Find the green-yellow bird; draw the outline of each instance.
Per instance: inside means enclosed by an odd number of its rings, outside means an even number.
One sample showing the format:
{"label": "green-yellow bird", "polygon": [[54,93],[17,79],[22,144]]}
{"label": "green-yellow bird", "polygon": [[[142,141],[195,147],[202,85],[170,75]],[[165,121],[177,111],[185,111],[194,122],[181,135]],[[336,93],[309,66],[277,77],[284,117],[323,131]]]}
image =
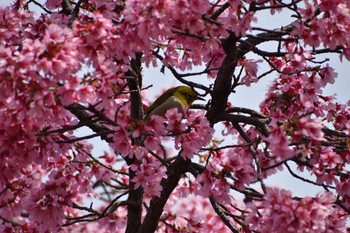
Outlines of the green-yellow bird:
{"label": "green-yellow bird", "polygon": [[178,112],[184,114],[185,112],[195,100],[205,100],[199,96],[194,90],[187,86],[177,86],[179,87],[170,88],[159,97],[155,101],[145,112],[145,120],[149,120],[152,115],[165,115],[168,109],[177,108]]}

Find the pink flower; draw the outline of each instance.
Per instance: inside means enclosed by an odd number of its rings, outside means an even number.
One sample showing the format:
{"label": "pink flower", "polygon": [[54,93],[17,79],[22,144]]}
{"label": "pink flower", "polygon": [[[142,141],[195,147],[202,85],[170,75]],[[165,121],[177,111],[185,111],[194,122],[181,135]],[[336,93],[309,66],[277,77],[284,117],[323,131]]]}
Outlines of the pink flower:
{"label": "pink flower", "polygon": [[[117,127],[113,138],[113,142],[111,143],[110,144],[114,150],[121,154],[123,156],[128,156],[132,149],[131,142],[131,141],[127,132],[124,128],[120,127]],[[134,155],[129,155],[132,156]]]}
{"label": "pink flower", "polygon": [[321,122],[307,117],[304,117],[299,120],[298,128],[294,133],[295,135],[299,135],[301,134],[316,141],[322,141],[323,139],[323,135]]}
{"label": "pink flower", "polygon": [[207,169],[203,172],[197,177],[197,182],[201,185],[199,186],[195,193],[202,196],[203,197],[208,197],[212,196],[216,198],[214,199],[220,203],[230,203],[232,198],[229,194],[230,190],[230,188],[229,184],[225,178],[224,177],[217,179],[213,177],[215,171],[214,171],[209,168],[210,169]]}
{"label": "pink flower", "polygon": [[25,206],[26,212],[27,210],[29,214],[29,218],[36,223],[36,229],[43,232],[50,231],[57,231],[62,224],[65,219],[63,206],[62,206],[58,197],[51,195],[43,195],[43,192],[38,191],[32,194],[30,198],[26,201]]}
{"label": "pink flower", "polygon": [[[268,188],[264,200],[258,201],[253,201],[250,205],[251,212],[246,222],[250,225],[251,230],[257,230],[262,233],[267,232],[303,232],[304,229],[308,229],[309,232],[326,232],[332,228],[332,232],[342,232],[346,222],[341,210],[332,206],[335,199],[334,195],[330,192],[317,195],[318,196],[314,199],[307,197],[298,200],[293,198],[290,192],[276,188]],[[335,216],[337,216],[339,220],[334,221]]]}
{"label": "pink flower", "polygon": [[158,137],[148,136],[147,137],[144,142],[146,148],[150,150],[155,150],[159,148],[160,142]]}
{"label": "pink flower", "polygon": [[62,78],[67,77],[67,75],[76,73],[81,67],[80,61],[82,61],[82,57],[77,50],[80,42],[79,38],[74,38],[72,31],[66,28],[63,28],[54,24],[50,24],[47,28],[43,37],[41,41],[45,46],[45,52],[37,55],[43,57],[37,62],[38,69],[42,69],[46,73],[52,75],[57,75]]}
{"label": "pink flower", "polygon": [[[165,212],[162,216],[165,218],[167,223],[172,225],[173,232],[181,232],[185,230],[188,232],[218,232],[227,233],[231,231],[219,218],[213,211],[211,204],[208,198],[203,198],[196,196],[188,196],[183,198],[179,198],[177,194],[177,190],[175,190],[175,193],[171,196],[169,201],[165,207]],[[238,211],[230,206],[226,206],[233,215],[241,215]],[[167,228],[167,225],[160,224],[159,229],[160,230],[165,232]],[[234,205],[240,208],[244,209],[244,204],[234,203]],[[239,225],[235,222],[232,223],[239,229]]]}
{"label": "pink flower", "polygon": [[185,130],[185,126],[186,127],[181,121],[183,117],[181,113],[178,112],[177,108],[173,108],[173,109],[168,110],[165,115],[166,118],[168,122],[167,129],[172,132],[176,133],[180,133]]}
{"label": "pink flower", "polygon": [[103,159],[104,160],[106,164],[111,165],[113,165],[116,161],[116,155],[114,153],[104,152],[103,155],[102,154],[99,158]]}
{"label": "pink flower", "polygon": [[331,148],[326,148],[322,150],[320,150],[320,154],[319,156],[320,160],[324,166],[329,168],[332,169],[337,168],[335,167],[339,164],[343,164],[344,162],[343,158],[338,154],[334,152]]}
{"label": "pink flower", "polygon": [[261,60],[257,60],[247,59],[243,59],[245,60],[240,60],[239,63],[243,68],[244,66],[245,74],[240,81],[246,85],[246,86],[250,86],[251,83],[253,83],[257,82],[258,63],[260,63],[263,61]]}
{"label": "pink flower", "polygon": [[273,120],[269,125],[270,129],[270,133],[268,137],[266,140],[269,144],[269,149],[270,149],[273,156],[275,156],[277,161],[279,161],[287,159],[293,156],[294,155],[294,151],[289,147],[289,141],[283,130],[283,128],[278,126],[277,124],[278,123]]}
{"label": "pink flower", "polygon": [[131,167],[132,170],[135,171],[135,176],[131,181],[135,183],[134,189],[136,189],[141,186],[143,187],[146,196],[149,197],[157,196],[160,197],[160,194],[162,190],[162,186],[160,184],[162,179],[167,177],[165,173],[166,173],[166,168],[159,162],[146,162],[138,166],[134,164]]}
{"label": "pink flower", "polygon": [[324,87],[327,83],[332,84],[335,82],[335,78],[336,78],[338,74],[334,71],[334,69],[327,64],[320,72],[320,76],[322,81],[321,81]]}
{"label": "pink flower", "polygon": [[339,182],[338,180],[336,183],[336,189],[339,195],[342,196],[350,196],[349,193],[350,195],[350,179],[346,178],[344,178]]}
{"label": "pink flower", "polygon": [[61,7],[61,3],[60,0],[48,0],[45,4],[46,7],[51,10],[56,9]]}
{"label": "pink flower", "polygon": [[165,135],[165,128],[166,128],[164,124],[164,117],[156,115],[152,115],[154,116],[151,116],[151,120],[149,121],[145,127],[147,130],[152,132],[156,136]]}
{"label": "pink flower", "polygon": [[[175,136],[175,149],[182,149],[181,153],[180,155],[185,158],[191,159],[193,156],[201,147],[206,145],[212,137],[213,131],[208,121],[204,116],[204,112],[200,111],[195,112],[189,111],[186,114],[187,124],[192,127],[189,132],[181,132],[179,136]],[[168,130],[172,131],[176,128],[172,125],[168,125]],[[183,128],[184,124],[180,125],[182,131],[186,130]],[[179,129],[179,125],[175,126]]]}

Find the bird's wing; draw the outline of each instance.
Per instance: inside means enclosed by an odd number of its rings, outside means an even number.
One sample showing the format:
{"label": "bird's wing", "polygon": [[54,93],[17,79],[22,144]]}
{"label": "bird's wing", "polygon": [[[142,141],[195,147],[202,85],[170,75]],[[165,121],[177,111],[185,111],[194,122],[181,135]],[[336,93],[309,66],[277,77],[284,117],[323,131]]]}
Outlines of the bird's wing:
{"label": "bird's wing", "polygon": [[174,87],[169,89],[159,97],[156,100],[145,112],[145,115],[147,115],[155,109],[156,107],[161,105],[161,103],[164,103],[169,96],[173,96],[176,91],[178,87]]}

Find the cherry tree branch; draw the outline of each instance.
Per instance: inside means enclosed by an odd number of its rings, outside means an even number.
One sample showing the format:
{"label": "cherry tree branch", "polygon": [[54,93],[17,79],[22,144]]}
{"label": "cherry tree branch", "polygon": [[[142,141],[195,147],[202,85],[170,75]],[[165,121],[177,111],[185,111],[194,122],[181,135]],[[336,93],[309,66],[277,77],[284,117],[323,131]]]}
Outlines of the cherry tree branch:
{"label": "cherry tree branch", "polygon": [[80,9],[81,6],[83,2],[88,1],[86,0],[79,0],[76,4],[73,10],[71,10],[71,17],[68,22],[68,27],[72,27],[74,21],[78,16]]}
{"label": "cherry tree branch", "polygon": [[235,233],[239,233],[239,230],[237,230],[228,218],[224,212],[224,211],[220,205],[216,202],[215,198],[211,196],[209,199],[211,204],[215,211],[224,223],[231,231]]}
{"label": "cherry tree branch", "polygon": [[[142,53],[136,53],[136,58],[131,60],[130,66],[131,64],[130,70],[125,73],[126,77],[128,77],[127,82],[130,91],[130,95],[131,107],[130,106],[131,118],[135,121],[140,121],[143,117],[143,109],[141,93],[142,82],[141,69],[141,61]],[[126,233],[137,233],[141,226],[142,209],[143,189],[141,186],[136,189],[134,187],[135,183],[131,181],[136,175],[135,171],[129,168],[130,192],[127,200],[130,203],[135,203],[127,206],[128,213]],[[133,155],[133,159],[125,158],[126,161],[129,166],[137,162]]]}
{"label": "cherry tree branch", "polygon": [[212,125],[218,121],[218,117],[223,113],[227,106],[228,97],[231,92],[232,79],[234,71],[237,65],[238,57],[236,43],[239,39],[231,32],[230,36],[222,41],[222,45],[226,55],[220,67],[214,84],[214,88],[211,93],[212,99],[211,105],[208,110],[206,115],[209,121]]}
{"label": "cherry tree branch", "polygon": [[61,4],[62,8],[62,10],[66,15],[70,15],[72,13],[73,9],[72,3],[68,0],[62,0]]}
{"label": "cherry tree branch", "polygon": [[267,125],[270,121],[270,119],[269,118],[261,119],[255,117],[251,117],[242,115],[237,115],[225,113],[222,113],[221,115],[217,117],[217,120],[220,121],[228,121],[235,125],[238,123],[243,123],[253,125],[265,136],[268,136],[269,134],[269,130],[267,126]]}
{"label": "cherry tree branch", "polygon": [[52,14],[52,11],[49,10],[40,3],[34,0],[30,0],[25,4],[28,5],[31,3],[35,4],[37,6],[46,12],[46,13],[51,14]]}
{"label": "cherry tree branch", "polygon": [[284,164],[287,168],[290,174],[294,177],[304,182],[312,184],[316,186],[322,186],[325,190],[329,191],[329,188],[334,189],[336,188],[328,185],[320,184],[319,184],[315,182],[300,176],[295,173],[291,168],[287,162],[286,160],[284,163]]}
{"label": "cherry tree branch", "polygon": [[[206,91],[207,93],[210,92],[210,89],[205,86],[198,83],[192,82],[185,79],[183,78],[185,77],[197,75],[200,75],[208,72],[209,71],[209,67],[210,65],[205,68],[202,72],[192,73],[181,74],[173,67],[169,65],[167,66],[166,66],[172,73],[177,80],[191,87],[193,87],[201,89]],[[164,59],[161,55],[155,52],[153,52],[153,56],[154,55],[161,61],[165,60]]]}
{"label": "cherry tree branch", "polygon": [[76,223],[83,222],[91,222],[96,221],[103,218],[107,216],[116,210],[118,207],[131,204],[126,201],[120,201],[118,202],[119,199],[128,193],[129,192],[124,192],[112,200],[107,207],[106,206],[102,212],[100,212],[93,209],[92,210],[92,206],[88,207],[80,206],[75,203],[73,203],[73,208],[85,211],[86,211],[90,214],[83,215],[78,217],[67,217],[65,218],[69,221],[67,223],[63,224],[63,226],[67,226],[72,225]]}
{"label": "cherry tree branch", "polygon": [[[131,76],[131,78],[127,79],[128,84],[130,91],[131,111],[131,115],[134,120],[142,119],[143,115],[141,96],[140,92],[141,82],[141,65],[140,61],[141,57],[141,54],[136,54],[137,59],[132,61],[131,66],[132,70],[126,73],[126,76]],[[140,186],[138,189],[134,190],[132,181],[130,183],[130,190],[128,198],[128,203],[134,203],[127,205],[128,211],[128,215],[127,232],[133,233],[138,231],[141,225],[142,203],[143,190]],[[65,107],[65,108],[71,112],[82,122],[86,122],[86,126],[87,126],[97,134],[104,140],[108,142],[112,142],[112,139],[107,136],[110,131],[107,127],[101,124],[97,123],[91,121],[91,115],[87,113],[86,107],[76,103],[70,105]],[[129,166],[134,163],[134,159],[129,159],[128,156],[125,160]],[[129,170],[130,178],[131,180],[135,175],[132,170]],[[137,76],[133,76],[135,73]]]}
{"label": "cherry tree branch", "polygon": [[101,137],[101,139],[106,141],[107,142],[112,142],[112,138],[108,137],[108,132],[112,131],[111,130],[105,126],[96,122],[92,121],[91,120],[91,115],[87,113],[86,108],[80,104],[78,103],[74,103],[64,107],[68,110],[78,118],[80,122],[84,122],[86,126],[96,133]]}

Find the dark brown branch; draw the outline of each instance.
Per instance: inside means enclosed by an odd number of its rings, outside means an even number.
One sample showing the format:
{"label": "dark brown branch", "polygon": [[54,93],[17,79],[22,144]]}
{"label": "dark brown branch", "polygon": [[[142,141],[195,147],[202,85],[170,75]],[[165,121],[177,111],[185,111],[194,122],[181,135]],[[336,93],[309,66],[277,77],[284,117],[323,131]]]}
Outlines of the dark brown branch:
{"label": "dark brown branch", "polygon": [[311,53],[314,54],[332,53],[337,53],[339,54],[343,52],[343,48],[342,46],[338,46],[334,49],[327,48],[319,49],[315,49],[311,50]]}
{"label": "dark brown branch", "polygon": [[265,119],[269,119],[268,117],[254,110],[242,107],[232,107],[225,111],[229,113],[233,112],[237,112],[252,115],[250,116],[255,117]]}
{"label": "dark brown branch", "polygon": [[85,109],[95,114],[94,117],[96,117],[100,122],[104,122],[110,125],[114,125],[113,126],[117,125],[116,122],[115,122],[106,116],[103,112],[105,110],[98,110],[94,107],[97,105],[88,105],[90,106]]}
{"label": "dark brown branch", "polygon": [[247,147],[250,145],[246,144],[238,144],[236,145],[229,145],[220,147],[210,148],[201,148],[200,151],[218,151],[227,149],[236,148],[243,147]]}
{"label": "dark brown branch", "polygon": [[289,53],[285,52],[278,51],[276,52],[270,52],[261,50],[256,47],[255,47],[250,50],[258,55],[266,57],[282,57],[287,55]]}
{"label": "dark brown branch", "polygon": [[223,113],[227,106],[228,97],[231,92],[232,79],[234,71],[237,65],[237,60],[238,62],[236,43],[239,39],[231,32],[230,36],[222,41],[222,45],[225,52],[226,56],[221,65],[216,79],[214,84],[214,88],[211,93],[212,99],[211,105],[206,115],[211,124],[214,125],[218,120],[218,116]]}
{"label": "dark brown branch", "polygon": [[[210,93],[210,89],[203,85],[193,82],[189,81],[184,79],[184,77],[195,75],[199,75],[200,73],[196,73],[182,74],[178,73],[176,69],[174,67],[170,66],[166,66],[172,73],[177,80],[191,87],[199,88],[200,89],[206,91],[206,93]],[[164,59],[162,56],[155,52],[152,53],[161,61],[165,60]],[[209,66],[202,72],[203,73],[205,73],[209,71]]]}
{"label": "dark brown branch", "polygon": [[[62,128],[50,130],[46,129],[44,129],[37,133],[37,136],[41,136],[53,134],[57,134],[64,133],[68,131],[77,129],[82,127],[86,125],[87,122],[82,122],[81,120],[78,124],[67,126],[63,126]],[[92,118],[88,121],[91,123],[96,123],[97,121],[97,119],[93,119],[93,117],[90,117]]]}
{"label": "dark brown branch", "polygon": [[269,135],[269,131],[267,125],[269,123],[270,119],[260,119],[255,117],[251,117],[242,115],[235,115],[226,113],[222,113],[218,118],[217,117],[218,121],[229,121],[233,123],[234,125],[237,123],[243,123],[253,125],[265,136],[267,136]]}
{"label": "dark brown branch", "polygon": [[198,39],[203,42],[207,41],[209,38],[210,37],[205,37],[201,35],[197,34],[192,34],[188,32],[179,30],[180,29],[172,29],[172,31],[174,34],[178,34],[184,36],[190,37],[194,37],[194,38]]}
{"label": "dark brown branch", "polygon": [[213,20],[216,20],[227,8],[231,5],[227,2],[225,3],[218,9],[212,14],[210,18]]}
{"label": "dark brown branch", "polygon": [[342,203],[342,199],[341,201],[338,195],[336,202],[334,203],[339,206],[341,208],[348,214],[350,215],[350,210],[347,206]]}
{"label": "dark brown branch", "polygon": [[290,174],[294,177],[298,179],[303,181],[304,182],[318,186],[320,186],[324,188],[325,190],[329,191],[328,188],[334,189],[336,188],[328,185],[322,184],[318,184],[318,183],[305,178],[300,176],[293,172],[293,171],[290,167],[286,161],[284,164],[287,168]]}
{"label": "dark brown branch", "polygon": [[220,205],[218,204],[214,198],[214,197],[211,196],[209,199],[211,204],[215,211],[219,216],[223,222],[231,231],[235,233],[239,233],[239,229],[238,231],[228,218],[224,212],[224,211]]}
{"label": "dark brown branch", "polygon": [[143,110],[142,103],[141,90],[142,84],[141,69],[142,71],[141,64],[141,59],[142,55],[141,53],[137,53],[136,55],[136,59],[132,59],[131,64],[131,69],[133,70],[129,70],[125,75],[130,78],[127,79],[127,83],[129,87],[130,92],[131,110],[131,118],[136,121],[142,119],[143,117]]}
{"label": "dark brown branch", "polygon": [[98,137],[102,135],[109,134],[111,134],[115,131],[109,130],[107,131],[102,131],[98,133],[91,134],[86,136],[81,137],[69,138],[62,140],[55,140],[56,143],[72,143],[84,140],[90,139],[96,137]]}
{"label": "dark brown branch", "polygon": [[332,130],[328,128],[323,128],[322,130],[324,134],[328,135],[329,136],[335,136],[345,138],[350,138],[350,135],[348,135],[345,133],[340,131],[334,130]]}
{"label": "dark brown branch", "polygon": [[[245,54],[251,51],[259,44],[268,41],[272,39],[279,40],[284,36],[289,34],[295,27],[291,24],[289,25],[272,31],[260,33],[254,36],[249,37],[245,40],[241,40],[241,42],[237,47],[237,43],[240,39],[233,34],[235,33],[231,33],[229,37],[223,40],[222,41],[222,46],[226,54],[226,55],[219,69],[217,77],[214,84],[214,88],[211,93],[212,97],[211,105],[207,112],[207,117],[211,124],[213,125],[218,122],[223,120],[223,118],[228,118],[224,112],[227,106],[228,97],[232,91],[232,81],[234,72],[237,65],[237,60],[243,58]],[[259,125],[259,129],[265,136],[269,134],[265,123],[259,122],[255,122],[254,125]],[[251,118],[247,121],[253,121]],[[237,119],[237,116],[233,117]],[[225,115],[224,117],[221,115]]]}
{"label": "dark brown branch", "polygon": [[123,201],[117,202],[118,198],[119,199],[126,194],[124,193],[115,198],[102,212],[99,212],[95,210],[93,210],[91,206],[89,208],[87,207],[80,206],[74,203],[73,204],[73,208],[86,211],[90,213],[82,216],[76,217],[70,218],[72,217],[67,217],[65,218],[69,221],[62,225],[65,226],[63,227],[72,225],[76,223],[87,222],[93,222],[103,218],[107,216],[111,213],[115,211],[118,207],[123,206],[129,204],[127,201]]}
{"label": "dark brown branch", "polygon": [[247,53],[251,51],[252,49],[253,48],[262,43],[268,41],[272,39],[278,40],[282,38],[284,36],[289,34],[295,27],[291,24],[289,24],[289,25],[280,29],[276,29],[271,31],[260,33],[254,36],[252,36],[243,41],[238,47],[238,57],[241,58]]}
{"label": "dark brown branch", "polygon": [[88,114],[85,107],[77,103],[74,103],[64,107],[68,110],[78,118],[80,122],[84,122],[86,126],[96,133],[101,137],[101,139],[106,141],[107,142],[112,142],[112,138],[109,138],[108,136],[108,132],[110,132],[110,129],[109,129],[105,126],[95,122],[91,121],[91,115]]}
{"label": "dark brown branch", "polygon": [[72,11],[71,10],[72,14],[71,12],[71,17],[68,22],[68,27],[72,27],[74,20],[78,17],[80,9],[81,6],[83,2],[88,1],[86,0],[79,0]]}
{"label": "dark brown branch", "polygon": [[65,15],[70,15],[73,11],[73,7],[70,1],[68,0],[62,0],[61,4],[63,13],[67,14]]}
{"label": "dark brown branch", "polygon": [[[135,121],[140,121],[143,117],[143,109],[141,93],[142,82],[141,69],[141,61],[142,53],[136,53],[136,58],[131,60],[131,68],[125,75],[128,77],[127,82],[130,92],[130,96],[131,108],[130,106],[131,118]],[[142,208],[143,189],[141,186],[136,189],[134,187],[134,183],[130,181],[130,191],[127,201],[134,204],[128,204],[127,209],[128,215],[126,233],[134,233],[138,232],[141,226]],[[135,157],[131,158],[133,159],[127,158],[125,160],[129,166],[135,163],[140,163],[136,161]],[[132,180],[136,175],[134,171],[129,168],[129,180]]]}
{"label": "dark brown branch", "polygon": [[51,11],[46,8],[40,3],[34,0],[31,0],[27,2],[26,5],[30,5],[28,4],[33,3],[39,7],[47,13],[50,14],[52,14],[52,11]]}
{"label": "dark brown branch", "polygon": [[270,9],[275,9],[288,8],[288,9],[292,6],[293,6],[299,2],[301,2],[301,0],[296,0],[298,1],[293,1],[290,3],[284,3],[280,2],[279,1],[280,5],[273,5],[267,6],[257,7],[253,9],[256,11],[258,11]]}
{"label": "dark brown branch", "polygon": [[258,181],[260,182],[263,192],[266,193],[266,186],[263,179],[262,174],[262,170],[259,159],[257,155],[256,149],[253,146],[252,140],[249,137],[240,126],[237,122],[235,125],[235,127],[240,135],[249,145],[248,147],[250,152],[252,155],[255,163],[258,176]]}

